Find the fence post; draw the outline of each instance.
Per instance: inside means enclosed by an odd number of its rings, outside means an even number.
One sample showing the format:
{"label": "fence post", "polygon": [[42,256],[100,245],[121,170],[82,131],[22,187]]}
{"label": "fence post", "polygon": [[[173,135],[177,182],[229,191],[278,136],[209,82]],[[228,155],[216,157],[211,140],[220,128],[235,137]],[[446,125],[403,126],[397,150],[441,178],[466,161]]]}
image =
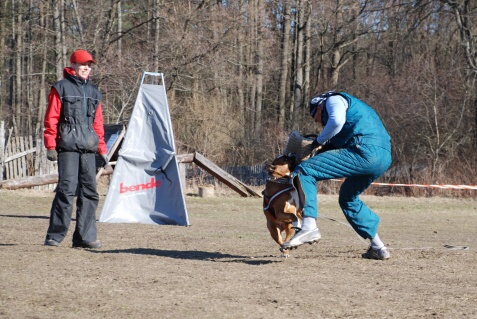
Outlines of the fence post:
{"label": "fence post", "polygon": [[3,180],[4,172],[4,167],[5,151],[4,146],[5,148],[5,138],[4,121],[1,121],[0,126],[0,181]]}

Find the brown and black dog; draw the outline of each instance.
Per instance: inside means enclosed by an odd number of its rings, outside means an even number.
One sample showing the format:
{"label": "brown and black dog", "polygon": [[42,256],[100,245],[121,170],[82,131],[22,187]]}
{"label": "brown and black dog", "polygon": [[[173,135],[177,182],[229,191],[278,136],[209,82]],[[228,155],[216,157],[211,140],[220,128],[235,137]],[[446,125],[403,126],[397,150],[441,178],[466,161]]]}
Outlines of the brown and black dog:
{"label": "brown and black dog", "polygon": [[[301,192],[299,192],[293,184],[291,174],[296,165],[296,157],[291,154],[289,155],[282,155],[274,159],[271,164],[267,164],[266,169],[269,175],[269,177],[266,182],[265,190],[261,193],[264,195],[263,199],[263,208],[267,223],[267,227],[272,238],[280,245],[280,250],[284,258],[289,257],[289,253],[287,249],[283,249],[281,245],[292,237],[294,230],[291,222],[298,221],[301,225],[303,205],[304,200]],[[285,232],[285,237],[282,239],[282,232]]]}

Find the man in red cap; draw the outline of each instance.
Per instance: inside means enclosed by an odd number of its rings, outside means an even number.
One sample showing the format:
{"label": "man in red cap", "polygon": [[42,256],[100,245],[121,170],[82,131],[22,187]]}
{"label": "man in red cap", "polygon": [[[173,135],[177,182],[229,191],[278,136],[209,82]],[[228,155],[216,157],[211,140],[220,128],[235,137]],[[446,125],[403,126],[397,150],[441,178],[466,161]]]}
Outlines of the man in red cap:
{"label": "man in red cap", "polygon": [[101,242],[97,240],[96,219],[96,211],[99,199],[96,184],[96,167],[95,154],[99,153],[104,162],[104,166],[108,165],[107,149],[104,139],[104,131],[101,101],[101,93],[89,80],[92,64],[96,64],[90,53],[84,50],[76,50],[70,57],[70,67],[66,67],[63,72],[64,78],[53,85],[48,98],[48,105],[44,120],[44,139],[47,150],[47,158],[51,161],[58,161],[58,185],[51,209],[49,226],[44,244],[48,246],[58,246],[66,236],[71,220],[74,197],[77,195],[76,208],[76,224],[73,236],[73,247],[84,248],[101,248]]}

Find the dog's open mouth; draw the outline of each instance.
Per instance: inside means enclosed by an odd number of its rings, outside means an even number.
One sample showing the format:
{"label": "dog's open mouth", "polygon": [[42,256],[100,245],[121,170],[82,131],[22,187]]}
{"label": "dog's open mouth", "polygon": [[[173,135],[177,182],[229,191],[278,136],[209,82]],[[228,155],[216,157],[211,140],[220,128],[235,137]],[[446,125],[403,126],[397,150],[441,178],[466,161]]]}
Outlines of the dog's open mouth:
{"label": "dog's open mouth", "polygon": [[266,171],[270,174],[274,173],[276,169],[276,166],[271,164],[267,164],[266,167]]}

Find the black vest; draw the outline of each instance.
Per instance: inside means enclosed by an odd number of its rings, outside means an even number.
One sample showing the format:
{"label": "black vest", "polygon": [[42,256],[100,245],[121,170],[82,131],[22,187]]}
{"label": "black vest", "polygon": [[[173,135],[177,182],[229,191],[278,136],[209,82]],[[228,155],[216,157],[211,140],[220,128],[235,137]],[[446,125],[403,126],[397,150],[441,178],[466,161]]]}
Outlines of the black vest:
{"label": "black vest", "polygon": [[97,152],[99,139],[93,128],[96,111],[101,99],[101,94],[97,88],[88,81],[84,81],[79,78],[69,75],[64,79],[56,82],[53,86],[59,94],[62,102],[62,106],[58,125],[57,140],[57,149],[65,151],[92,152]]}

